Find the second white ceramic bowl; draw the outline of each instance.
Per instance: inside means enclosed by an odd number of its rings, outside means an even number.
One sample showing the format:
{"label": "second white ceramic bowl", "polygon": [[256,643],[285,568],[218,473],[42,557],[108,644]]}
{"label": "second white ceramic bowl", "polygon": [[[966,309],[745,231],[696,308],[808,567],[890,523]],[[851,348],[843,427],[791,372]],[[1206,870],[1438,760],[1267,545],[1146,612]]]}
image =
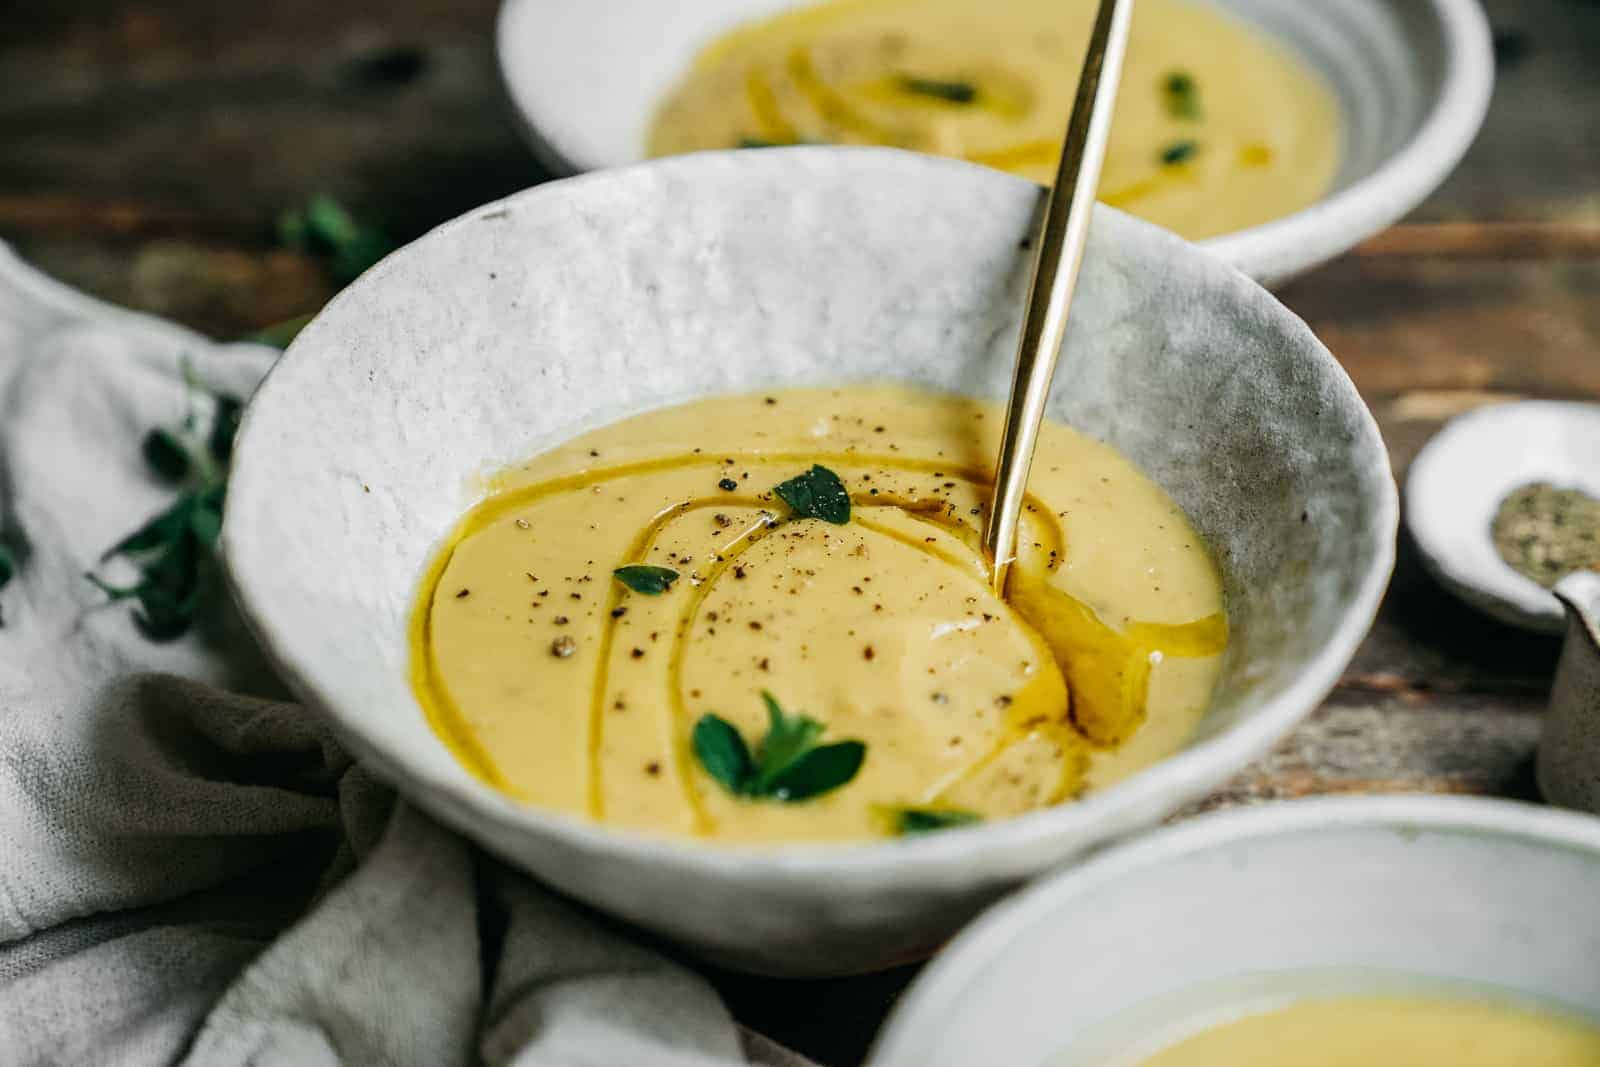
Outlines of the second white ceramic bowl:
{"label": "second white ceramic bowl", "polygon": [[1393,560],[1397,497],[1378,430],[1341,368],[1298,319],[1252,282],[1165,232],[1107,209],[1096,215],[1049,413],[1118,448],[1176,498],[1218,557],[1230,616],[1231,640],[1212,705],[1186,750],[1082,801],[967,830],[867,845],[749,850],[625,834],[516,803],[468,774],[427,725],[409,684],[407,623],[424,565],[458,518],[483,492],[481,477],[599,423],[693,397],[785,386],[893,380],[997,400],[1008,392],[1028,263],[1020,245],[1033,228],[1039,188],[983,168],[889,150],[801,148],[688,156],[551,183],[470,213],[391,256],[339,295],[294,341],[249,405],[236,447],[221,546],[244,615],[291,687],[328,715],[352,751],[431,813],[568,893],[736,965],[795,974],[873,968],[931,947],[997,894],[1090,846],[1151,824],[1243,768],[1312,709],[1335,682],[1371,621]]}
{"label": "second white ceramic bowl", "polygon": [[[1343,163],[1331,194],[1315,205],[1282,219],[1201,242],[1202,246],[1267,285],[1279,284],[1335,256],[1405,215],[1443,181],[1470,145],[1488,108],[1494,68],[1489,29],[1477,0],[1217,0],[1217,6],[1271,34],[1310,63],[1332,87],[1345,117]],[[641,160],[654,109],[704,45],[736,25],[800,5],[793,0],[584,0],[505,0],[499,19],[497,48],[503,81],[543,164],[562,175]]]}
{"label": "second white ceramic bowl", "polygon": [[1516,803],[1460,798],[1378,797],[1295,802],[1201,818],[1119,848],[1039,884],[993,910],[951,943],[906,993],[880,1037],[870,1067],[961,1067],[989,1063],[1028,1067],[1089,1067],[1126,1062],[1199,1024],[1302,996],[1453,990],[1539,1002],[1600,1018],[1600,820]]}

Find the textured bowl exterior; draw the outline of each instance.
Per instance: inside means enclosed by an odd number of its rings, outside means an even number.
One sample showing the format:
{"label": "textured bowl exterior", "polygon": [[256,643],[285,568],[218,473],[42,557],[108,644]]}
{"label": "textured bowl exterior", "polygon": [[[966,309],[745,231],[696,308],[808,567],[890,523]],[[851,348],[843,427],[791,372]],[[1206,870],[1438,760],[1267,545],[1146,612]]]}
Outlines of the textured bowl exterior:
{"label": "textured bowl exterior", "polygon": [[1397,505],[1387,457],[1373,421],[1340,367],[1299,320],[1248,279],[1159,229],[1104,209],[1097,214],[1049,413],[1126,453],[1183,506],[1218,555],[1234,634],[1214,702],[1190,747],[1146,772],[1077,803],[966,831],[867,845],[738,850],[618,833],[512,802],[468,775],[431,732],[407,682],[406,621],[424,564],[491,472],[591,427],[692,397],[781,386],[899,381],[1000,400],[1007,392],[1028,263],[1019,245],[1034,225],[1038,187],[979,167],[889,150],[794,149],[693,155],[547,184],[467,214],[394,254],[347,289],[304,330],[266,380],[243,418],[221,539],[241,610],[291,686],[330,718],[352,750],[420,806],[567,893],[737,966],[782,973],[835,973],[881,966],[934,945],[998,894],[1093,845],[1151,824],[1235,773],[1307,714],[1332,686],[1371,622],[1392,565]]}
{"label": "textured bowl exterior", "polygon": [[1037,884],[984,916],[947,947],[905,994],[881,1034],[868,1067],[965,1067],[977,1063],[1058,1065],[1127,1062],[1130,1040],[1145,1040],[1183,1018],[1236,1010],[1240,1002],[1308,992],[1319,980],[1328,994],[1356,991],[1339,979],[1413,988],[1418,977],[1560,1005],[1591,1017],[1600,1016],[1600,894],[1600,820],[1517,803],[1469,798],[1372,797],[1298,801],[1202,817],[1121,847]]}
{"label": "textured bowl exterior", "polygon": [[[1333,189],[1321,202],[1285,218],[1200,242],[1209,251],[1265,284],[1278,285],[1334,257],[1407,214],[1447,177],[1473,141],[1487,111],[1494,71],[1490,31],[1478,0],[1318,0],[1314,3],[1273,0],[1216,0],[1217,6],[1265,31],[1294,51],[1320,73],[1338,99],[1345,119],[1343,163]],[[667,4],[653,0],[504,0],[498,24],[497,48],[503,81],[533,147],[546,167],[563,175],[640,160],[654,109],[703,45],[735,25],[797,6],[794,0],[701,0]]]}

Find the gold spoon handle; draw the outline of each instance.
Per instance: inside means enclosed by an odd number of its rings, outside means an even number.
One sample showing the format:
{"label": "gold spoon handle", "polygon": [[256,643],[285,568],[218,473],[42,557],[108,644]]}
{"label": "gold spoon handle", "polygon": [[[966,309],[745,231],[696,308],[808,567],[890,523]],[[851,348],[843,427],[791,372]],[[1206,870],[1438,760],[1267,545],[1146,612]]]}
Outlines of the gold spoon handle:
{"label": "gold spoon handle", "polygon": [[1045,217],[1036,243],[1037,251],[998,460],[994,495],[984,541],[993,566],[993,587],[1003,594],[1008,567],[1014,559],[1018,524],[1039,428],[1062,342],[1108,141],[1134,0],[1100,0],[1054,184],[1047,195]]}

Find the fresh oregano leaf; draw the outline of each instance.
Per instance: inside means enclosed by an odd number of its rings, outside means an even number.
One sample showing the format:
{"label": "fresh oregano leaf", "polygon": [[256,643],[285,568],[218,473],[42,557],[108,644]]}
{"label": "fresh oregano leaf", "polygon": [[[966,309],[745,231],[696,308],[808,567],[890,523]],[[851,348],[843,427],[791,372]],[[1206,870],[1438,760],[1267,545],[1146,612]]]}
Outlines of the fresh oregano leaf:
{"label": "fresh oregano leaf", "polygon": [[778,799],[787,802],[803,801],[830,791],[844,785],[854,778],[865,758],[865,745],[860,741],[849,740],[809,749],[772,780],[771,795]]}
{"label": "fresh oregano leaf", "polygon": [[202,546],[210,547],[214,545],[220,533],[224,492],[224,487],[218,486],[197,495],[190,516],[189,528]]}
{"label": "fresh oregano leaf", "polygon": [[982,821],[982,817],[973,812],[956,809],[903,808],[896,813],[895,826],[897,833],[903,836],[923,834],[961,826],[971,825]]}
{"label": "fresh oregano leaf", "polygon": [[837,474],[819,465],[813,465],[810,470],[778,485],[774,491],[792,510],[797,518],[814,518],[838,525],[848,523],[850,515],[850,501],[848,493]]}
{"label": "fresh oregano leaf", "polygon": [[141,608],[134,614],[135,622],[149,639],[160,642],[173,640],[183,635],[192,623],[197,599],[197,588],[191,589],[185,594],[177,590],[153,586],[142,591],[138,597]]}
{"label": "fresh oregano leaf", "polygon": [[230,459],[234,440],[239,424],[243,408],[242,402],[235,396],[220,393],[216,398],[212,425],[207,441],[207,446],[213,458],[220,464],[226,465]]}
{"label": "fresh oregano leaf", "polygon": [[153,550],[173,542],[190,523],[190,514],[195,504],[195,494],[185,493],[177,498],[168,509],[160,513],[104,553],[102,560],[121,554],[137,554]]}
{"label": "fresh oregano leaf", "polygon": [[318,194],[311,197],[306,206],[304,214],[305,231],[309,241],[325,250],[332,250],[356,237],[360,229],[350,212],[337,201],[325,194]]}
{"label": "fresh oregano leaf", "polygon": [[634,592],[652,596],[659,595],[669,590],[671,585],[679,576],[678,572],[668,568],[650,565],[632,564],[615,569],[613,573],[616,578]]}
{"label": "fresh oregano leaf", "polygon": [[707,713],[698,720],[692,732],[692,743],[695,754],[707,773],[734,795],[743,795],[746,791],[752,769],[752,761],[747,747],[737,728],[715,714]]}
{"label": "fresh oregano leaf", "polygon": [[735,726],[713,714],[706,714],[696,723],[691,740],[695,754],[708,773],[734,795],[788,802],[803,801],[838,788],[853,779],[865,759],[865,744],[852,740],[819,746],[815,742],[824,729],[822,724],[801,714],[788,715],[771,693],[763,692],[770,728],[754,756]]}
{"label": "fresh oregano leaf", "polygon": [[911,76],[904,76],[899,79],[899,86],[905,91],[913,94],[931,97],[945,102],[964,105],[973,103],[978,95],[977,87],[966,81],[933,79]]}
{"label": "fresh oregano leaf", "polygon": [[1163,96],[1167,111],[1171,117],[1188,120],[1198,120],[1201,116],[1198,87],[1192,75],[1182,71],[1176,71],[1169,74],[1163,82]]}
{"label": "fresh oregano leaf", "polygon": [[277,232],[280,243],[287,247],[316,255],[324,260],[334,281],[341,285],[347,284],[393,249],[393,244],[382,230],[359,223],[349,211],[331,197],[319,194],[308,201],[304,209],[283,212],[277,220]]}
{"label": "fresh oregano leaf", "polygon": [[189,473],[193,464],[188,450],[178,435],[168,430],[158,428],[147,433],[141,445],[141,452],[147,464],[157,475],[171,482],[182,481]]}
{"label": "fresh oregano leaf", "polygon": [[171,593],[175,601],[186,600],[198,584],[200,551],[202,547],[192,528],[186,528],[160,551],[139,564],[145,580],[143,584],[145,588],[160,588]]}
{"label": "fresh oregano leaf", "polygon": [[767,795],[775,790],[777,780],[786,772],[808,751],[814,748],[817,739],[823,731],[822,724],[804,715],[787,715],[771,692],[763,691],[762,697],[768,711],[769,725],[768,732],[760,747],[757,773],[749,790],[756,795]]}
{"label": "fresh oregano leaf", "polygon": [[9,546],[3,542],[0,542],[0,588],[4,587],[15,575],[18,569],[16,558]]}
{"label": "fresh oregano leaf", "polygon": [[1160,160],[1165,165],[1177,165],[1187,161],[1194,157],[1200,148],[1195,140],[1180,140],[1165,147],[1160,154]]}

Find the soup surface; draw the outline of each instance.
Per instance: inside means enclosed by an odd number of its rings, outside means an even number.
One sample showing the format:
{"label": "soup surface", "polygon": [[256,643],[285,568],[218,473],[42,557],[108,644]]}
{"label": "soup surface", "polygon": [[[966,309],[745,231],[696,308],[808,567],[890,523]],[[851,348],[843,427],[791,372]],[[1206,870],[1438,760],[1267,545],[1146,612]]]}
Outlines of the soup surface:
{"label": "soup surface", "polygon": [[746,842],[861,839],[1010,815],[1066,800],[1128,774],[1182,746],[1206,706],[1227,637],[1219,575],[1202,542],[1173,501],[1116,452],[1057,424],[1042,429],[1018,551],[1003,600],[991,591],[980,540],[1003,413],[997,406],[891,386],[724,397],[644,414],[585,434],[497,477],[493,493],[463,519],[424,580],[413,623],[413,681],[434,726],[469,768],[496,787],[526,802],[640,831]]}
{"label": "soup surface", "polygon": [[[1052,181],[1096,5],[1084,0],[838,0],[739,28],[707,47],[659,107],[646,143],[652,156],[727,147],[803,143],[883,144],[984,163],[1043,183]],[[1302,209],[1326,194],[1336,174],[1340,150],[1340,116],[1332,94],[1309,68],[1264,36],[1214,8],[1180,0],[1139,0],[1135,13],[1100,198],[1195,240],[1256,225]]]}
{"label": "soup surface", "polygon": [[1506,1067],[1593,1067],[1600,1064],[1600,1024],[1578,1017],[1502,1001],[1441,997],[1403,996],[1353,996],[1298,1002],[1277,1010],[1249,1016],[1196,1034],[1141,1062],[1143,1067],[1433,1067]]}

